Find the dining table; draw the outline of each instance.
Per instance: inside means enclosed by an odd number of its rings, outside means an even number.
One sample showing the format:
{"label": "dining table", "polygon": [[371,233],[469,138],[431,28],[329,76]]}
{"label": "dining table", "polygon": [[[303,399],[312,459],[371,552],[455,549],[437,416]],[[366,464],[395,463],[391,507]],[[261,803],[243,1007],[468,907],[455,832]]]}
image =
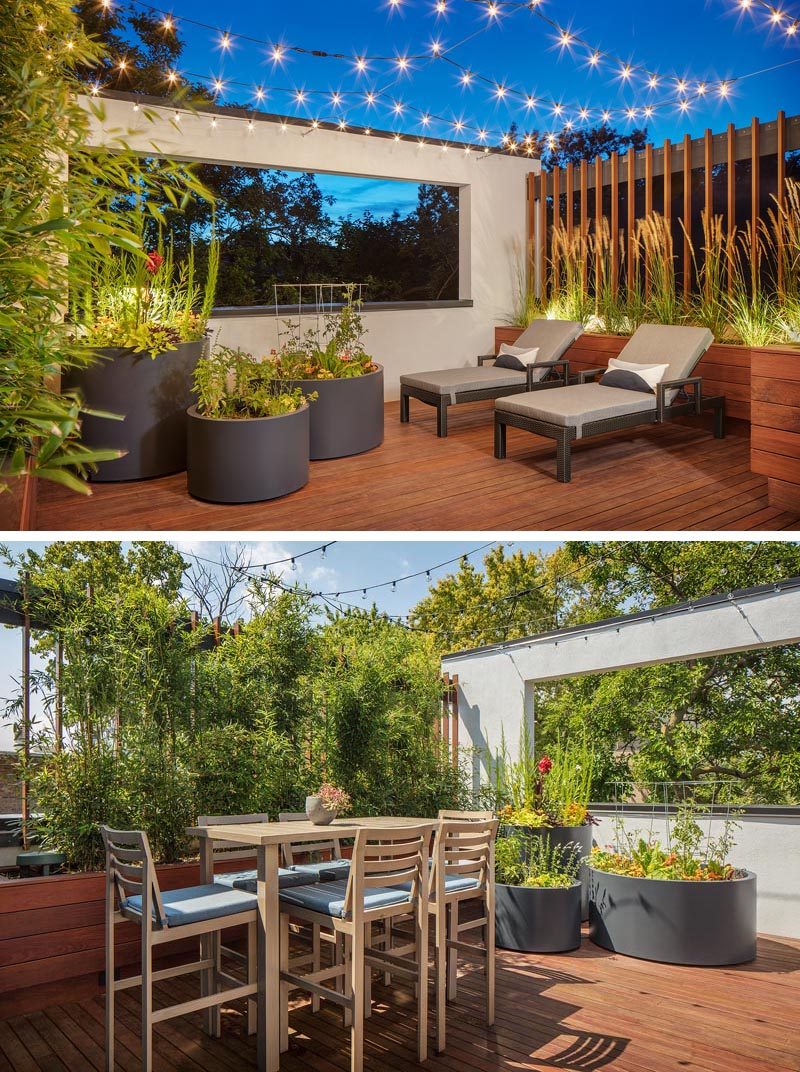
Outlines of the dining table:
{"label": "dining table", "polygon": [[213,847],[216,842],[229,843],[239,848],[253,846],[256,858],[257,888],[257,1067],[260,1072],[279,1072],[281,1047],[280,986],[280,923],[279,874],[281,847],[285,842],[294,846],[322,841],[327,830],[342,839],[354,839],[361,829],[374,830],[422,826],[435,830],[439,820],[427,818],[383,816],[335,819],[329,824],[321,825],[306,821],[263,822],[195,827],[188,828],[187,834],[198,839],[200,848],[200,881],[204,884],[213,882]]}

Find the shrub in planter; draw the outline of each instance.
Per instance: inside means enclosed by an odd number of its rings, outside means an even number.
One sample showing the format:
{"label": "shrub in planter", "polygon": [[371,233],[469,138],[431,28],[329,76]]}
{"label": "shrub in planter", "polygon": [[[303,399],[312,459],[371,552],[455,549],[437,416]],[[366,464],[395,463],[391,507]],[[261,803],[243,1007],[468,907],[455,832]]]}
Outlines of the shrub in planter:
{"label": "shrub in planter", "polygon": [[495,848],[496,944],[502,948],[526,952],[562,952],[577,948],[581,939],[581,884],[578,877],[580,859],[574,851],[574,846],[553,844],[546,838],[527,838],[518,833],[498,838]]}
{"label": "shrub in planter", "polygon": [[259,360],[241,350],[218,346],[210,357],[201,360],[195,368],[194,383],[198,402],[188,409],[187,459],[189,493],[198,498],[220,503],[242,503],[272,499],[297,490],[309,481],[309,404],[316,398],[282,381],[273,362]]}
{"label": "shrub in planter", "polygon": [[76,340],[99,359],[65,378],[70,389],[77,390],[89,406],[125,416],[123,421],[115,424],[90,416],[83,421],[82,442],[92,446],[113,446],[124,452],[124,458],[99,464],[94,480],[109,481],[144,479],[181,471],[186,467],[186,410],[192,401],[192,376],[204,349],[207,323],[213,301],[218,268],[218,246],[211,239],[205,287],[201,288],[196,279],[194,253],[191,248],[185,262],[175,263],[171,243],[151,251],[144,259],[126,255],[101,261],[89,283],[73,299],[71,313]]}
{"label": "shrub in planter", "polygon": [[360,314],[360,301],[353,298],[353,285],[346,287],[344,303],[339,311],[326,315],[322,332],[309,331],[301,336],[299,326],[289,323],[289,338],[279,351],[273,351],[272,357],[281,378],[306,393],[316,395],[317,401],[311,415],[311,460],[319,460],[363,453],[383,442],[384,422],[383,370],[365,351],[362,342],[365,331]]}
{"label": "shrub in planter", "polygon": [[596,944],[616,952],[655,961],[699,966],[734,964],[753,960],[756,954],[756,875],[733,867],[726,859],[732,845],[733,821],[727,820],[721,838],[705,840],[693,805],[683,805],[671,827],[670,847],[665,849],[657,839],[631,836],[618,823],[617,846],[594,851],[590,858],[590,936]]}

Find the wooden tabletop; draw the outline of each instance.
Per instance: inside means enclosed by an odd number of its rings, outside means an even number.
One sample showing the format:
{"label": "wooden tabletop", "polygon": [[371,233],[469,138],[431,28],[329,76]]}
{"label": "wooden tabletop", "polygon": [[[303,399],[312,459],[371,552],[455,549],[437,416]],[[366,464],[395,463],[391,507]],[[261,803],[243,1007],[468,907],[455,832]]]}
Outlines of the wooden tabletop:
{"label": "wooden tabletop", "polygon": [[430,830],[437,826],[438,819],[407,817],[357,817],[346,819],[336,819],[330,824],[322,826],[307,821],[293,821],[210,826],[188,828],[187,833],[191,836],[258,846],[288,842],[295,843],[322,841],[334,834],[342,838],[354,838],[359,830],[367,828],[372,830],[422,827]]}

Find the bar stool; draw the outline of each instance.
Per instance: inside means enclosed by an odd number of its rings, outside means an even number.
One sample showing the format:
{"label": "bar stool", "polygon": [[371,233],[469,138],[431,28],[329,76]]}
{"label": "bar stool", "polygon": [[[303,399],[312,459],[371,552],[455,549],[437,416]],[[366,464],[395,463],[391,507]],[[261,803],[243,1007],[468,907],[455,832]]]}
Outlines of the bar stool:
{"label": "bar stool", "polygon": [[[245,925],[255,934],[258,901],[252,894],[213,883],[161,892],[146,833],[139,831],[120,831],[101,826],[106,858],[105,921],[105,1010],[106,1072],[113,1072],[115,1065],[115,994],[120,990],[139,985],[141,989],[141,1065],[143,1072],[151,1072],[153,1055],[152,1035],[154,1023],[256,995],[255,958],[248,960],[246,984],[221,972],[217,943],[203,944],[208,935],[218,936],[222,928]],[[141,975],[117,980],[115,976],[115,926],[127,920],[138,923],[141,930]],[[200,998],[153,1010],[153,982],[176,977],[200,971],[201,993]],[[201,941],[200,960],[191,963],[154,971],[152,966],[153,948],[188,937],[198,937]],[[221,993],[217,987],[221,981],[230,985]]]}
{"label": "bar stool", "polygon": [[[322,831],[327,829],[321,826],[321,841],[312,843],[304,842],[296,847],[289,842],[282,844],[282,855],[285,868],[307,875],[314,881],[347,880],[351,861],[342,857],[341,840],[334,835],[329,834],[326,838],[322,838]],[[281,812],[278,817],[281,822],[307,821],[306,812]],[[329,854],[327,858],[298,864],[294,860],[295,852],[303,854]]]}
{"label": "bar stool", "polygon": [[[373,968],[409,979],[415,987],[418,1013],[417,1038],[418,1061],[427,1060],[428,954],[427,947],[428,889],[427,848],[430,828],[427,824],[411,827],[361,828],[357,835],[348,879],[289,888],[281,891],[281,1028],[283,1049],[288,1046],[288,1002],[290,989],[299,988],[340,1005],[349,1012],[351,1039],[351,1072],[362,1071],[366,996],[366,976]],[[290,916],[330,930],[344,938],[343,962],[301,976],[288,968]],[[415,935],[401,955],[371,947],[370,932],[373,923],[385,921],[395,915],[412,915]],[[322,984],[341,979],[344,984],[340,992]]]}

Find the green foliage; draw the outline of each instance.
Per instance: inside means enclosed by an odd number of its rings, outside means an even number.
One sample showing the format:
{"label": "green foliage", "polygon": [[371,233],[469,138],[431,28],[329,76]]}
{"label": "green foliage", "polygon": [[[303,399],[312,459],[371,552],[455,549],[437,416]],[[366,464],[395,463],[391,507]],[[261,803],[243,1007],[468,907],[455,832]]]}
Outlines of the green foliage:
{"label": "green foliage", "polygon": [[360,311],[362,300],[355,297],[355,284],[346,284],[341,309],[325,314],[323,330],[319,334],[311,328],[302,335],[300,322],[284,321],[289,337],[274,358],[277,375],[288,380],[301,379],[325,379],[357,377],[375,371],[377,367],[370,356],[364,351],[363,338],[365,331]]}
{"label": "green foliage", "polygon": [[668,819],[670,844],[666,849],[651,835],[648,839],[626,831],[622,822],[616,824],[617,849],[593,850],[590,860],[591,866],[599,870],[632,877],[694,881],[714,881],[734,879],[738,873],[726,860],[734,844],[733,832],[739,825],[730,817],[724,821],[722,834],[717,838],[705,837],[698,821],[703,809],[691,802],[683,802],[674,817]]}
{"label": "green foliage", "polygon": [[[82,287],[73,289],[71,300],[71,317],[77,342],[88,347],[129,347],[136,352],[147,352],[152,358],[181,344],[203,338],[213,303],[219,263],[218,241],[213,237],[209,244],[205,285],[201,287],[196,277],[194,247],[190,245],[187,257],[176,263],[171,239],[166,245],[159,239],[156,249],[149,251],[146,258],[125,253],[99,259],[93,265],[90,277]],[[141,212],[138,224],[140,244],[146,246],[144,216]]]}
{"label": "green foliage", "polygon": [[495,847],[495,876],[497,882],[514,886],[544,888],[567,888],[577,880],[581,861],[576,845],[572,843],[566,845],[552,844],[547,836],[523,836],[518,833],[498,838]]}
{"label": "green foliage", "polygon": [[295,412],[308,402],[316,400],[316,394],[304,395],[300,387],[289,387],[276,363],[267,359],[261,360],[242,350],[217,345],[210,355],[197,362],[194,374],[194,389],[197,395],[197,412],[203,416],[220,419],[243,419],[278,416]]}
{"label": "green foliage", "polygon": [[[9,0],[2,7],[3,64],[0,73],[0,98],[3,102],[0,138],[0,437],[0,494],[7,486],[7,481],[31,466],[36,475],[63,483],[76,491],[88,491],[83,479],[97,461],[118,457],[117,452],[92,452],[80,444],[81,400],[73,393],[55,390],[56,373],[85,365],[92,357],[75,345],[63,317],[66,295],[89,278],[92,263],[119,250],[143,257],[134,219],[125,206],[115,203],[118,192],[129,189],[138,158],[121,143],[113,143],[103,150],[88,148],[91,116],[76,100],[76,68],[91,69],[102,61],[101,49],[84,34],[68,0]],[[163,161],[157,172],[143,177],[137,192],[143,202],[154,203],[164,199],[176,205],[188,194],[202,191],[188,167]],[[94,108],[96,120],[102,121],[102,105]],[[63,164],[70,160],[68,184]]]}

